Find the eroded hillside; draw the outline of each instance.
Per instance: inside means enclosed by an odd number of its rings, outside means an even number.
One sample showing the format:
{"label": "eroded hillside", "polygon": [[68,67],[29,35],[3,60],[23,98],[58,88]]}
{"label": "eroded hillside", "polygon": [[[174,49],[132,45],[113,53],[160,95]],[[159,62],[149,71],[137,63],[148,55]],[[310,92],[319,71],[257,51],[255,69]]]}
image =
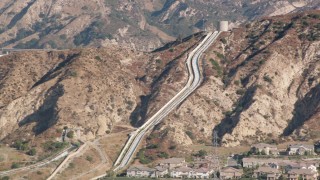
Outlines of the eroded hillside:
{"label": "eroded hillside", "polygon": [[217,130],[222,146],[250,145],[255,142],[282,142],[290,140],[302,140],[319,139],[319,118],[320,100],[319,96],[320,78],[320,14],[318,10],[310,13],[279,16],[272,18],[265,18],[251,23],[244,26],[222,34],[217,42],[206,53],[201,64],[204,71],[204,81],[199,89],[190,97],[162,123],[156,127],[147,139],[147,149],[143,149],[140,153],[144,154],[146,159],[157,159],[163,154],[167,154],[179,156],[180,151],[176,150],[177,146],[189,151],[195,145],[212,145],[213,130]]}
{"label": "eroded hillside", "polygon": [[[111,132],[116,125],[139,126],[145,121],[149,113],[155,111],[148,105],[159,97],[158,92],[162,88],[167,90],[164,101],[176,94],[176,87],[171,87],[170,83],[164,83],[165,77],[181,76],[181,84],[188,76],[180,75],[186,67],[172,69],[177,62],[183,62],[189,50],[204,36],[200,33],[188,38],[172,43],[153,53],[144,53],[112,45],[105,48],[47,52],[43,51],[19,52],[2,57],[0,63],[0,100],[0,139],[10,144],[21,138],[28,142],[40,139],[47,140],[61,140],[61,130],[66,126],[70,129],[82,132],[74,138],[84,141],[93,139]],[[161,107],[161,103],[155,103],[155,108]],[[38,140],[36,144],[42,144]]]}
{"label": "eroded hillside", "polygon": [[0,3],[0,47],[29,48],[48,48],[59,49],[83,46],[98,47],[111,43],[129,46],[145,51],[158,47],[178,37],[188,36],[205,28],[215,29],[219,20],[229,20],[233,26],[237,26],[238,24],[264,16],[271,16],[309,9],[315,9],[319,8],[319,4],[318,0],[264,0],[257,1],[235,0],[216,0],[212,1],[202,0],[141,0],[137,1],[125,0],[96,0],[92,1],[76,0],[27,0],[23,1],[15,0],[2,0]]}

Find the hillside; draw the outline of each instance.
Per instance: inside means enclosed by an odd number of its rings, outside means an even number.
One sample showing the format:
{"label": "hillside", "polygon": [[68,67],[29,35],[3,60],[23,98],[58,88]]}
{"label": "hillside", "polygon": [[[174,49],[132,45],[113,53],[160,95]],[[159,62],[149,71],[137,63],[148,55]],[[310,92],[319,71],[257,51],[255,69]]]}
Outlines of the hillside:
{"label": "hillside", "polygon": [[240,24],[260,17],[277,15],[309,9],[315,9],[319,8],[319,2],[316,0],[301,0],[297,1],[287,0],[268,0],[252,1],[248,2],[244,0],[205,1],[201,0],[197,1],[189,0],[180,1],[176,0],[141,0],[137,1],[121,0],[104,0],[86,1],[82,0],[78,1],[52,0],[47,1],[41,0],[28,0],[24,1],[12,0],[2,0],[0,3],[0,47],[29,48],[47,48],[60,49],[83,46],[98,47],[111,43],[132,47],[144,51],[151,50],[179,37],[185,37],[205,28],[215,29],[219,20],[229,20],[235,26]]}
{"label": "hillside", "polygon": [[[146,141],[146,148],[141,151],[148,159],[158,159],[159,155],[165,153],[175,156],[180,156],[182,152],[189,151],[198,146],[212,145],[213,130],[217,130],[220,144],[227,147],[246,146],[256,142],[281,143],[295,141],[306,141],[319,139],[320,129],[319,115],[320,111],[320,94],[319,90],[320,84],[320,48],[320,30],[320,11],[315,11],[310,13],[296,14],[288,16],[279,16],[272,18],[265,18],[245,25],[230,32],[221,34],[220,41],[214,44],[207,52],[202,62],[204,81],[199,89],[190,97],[162,123],[155,128]],[[179,147],[186,151],[176,151]]]}
{"label": "hillside", "polygon": [[[246,146],[256,142],[269,142],[304,141],[320,139],[319,123],[320,109],[320,10],[280,16],[268,17],[253,21],[231,31],[222,33],[219,38],[205,53],[200,63],[204,80],[198,89],[160,124],[158,124],[142,144],[147,147],[139,152],[152,161],[165,154],[181,156],[192,151],[195,146],[212,145],[212,131],[217,130],[220,144],[225,147]],[[113,162],[126,139],[126,135],[135,127],[138,127],[160,108],[184,86],[188,76],[185,66],[186,55],[205,36],[202,32],[171,43],[153,52],[147,53],[128,48],[110,44],[104,47],[56,51],[42,51],[16,52],[0,58],[0,143],[15,147],[19,139],[28,144],[28,148],[36,148],[40,158],[46,151],[46,143],[54,141],[60,141],[65,127],[76,133],[68,141],[87,141],[106,136],[115,137],[120,129],[126,129],[118,142],[107,141],[102,145],[111,146],[112,150],[106,148]],[[26,153],[25,149],[20,151]]]}

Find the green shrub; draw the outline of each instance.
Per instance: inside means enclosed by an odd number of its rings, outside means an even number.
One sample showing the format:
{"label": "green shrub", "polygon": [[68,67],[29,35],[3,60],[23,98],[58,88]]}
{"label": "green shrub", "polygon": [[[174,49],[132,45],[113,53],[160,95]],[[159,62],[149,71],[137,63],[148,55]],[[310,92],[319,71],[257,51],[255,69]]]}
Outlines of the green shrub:
{"label": "green shrub", "polygon": [[67,38],[66,34],[63,34],[58,37],[62,40],[66,40]]}
{"label": "green shrub", "polygon": [[272,83],[272,80],[268,75],[264,75],[263,79],[265,79],[263,80],[269,83]]}
{"label": "green shrub", "polygon": [[168,158],[170,156],[165,152],[160,152],[158,155],[158,157],[163,158]]}
{"label": "green shrub", "polygon": [[9,180],[11,178],[8,176],[3,176],[5,177],[1,177],[0,180]]}
{"label": "green shrub", "polygon": [[220,39],[220,40],[223,44],[227,44],[227,40],[224,38]]}
{"label": "green shrub", "polygon": [[73,169],[75,166],[75,164],[74,163],[70,163],[69,166],[69,168]]}
{"label": "green shrub", "polygon": [[36,150],[37,149],[33,148],[31,149],[26,153],[31,156],[35,156],[36,154]]}
{"label": "green shrub", "polygon": [[56,152],[64,148],[68,145],[68,143],[62,142],[57,142],[49,141],[45,143],[44,142],[43,147],[46,152],[50,151],[51,152]]}
{"label": "green shrub", "polygon": [[90,156],[87,156],[86,159],[87,161],[92,162],[93,160],[94,159]]}
{"label": "green shrub", "polygon": [[147,145],[147,149],[156,149],[160,146],[157,144],[152,144],[148,146]]}
{"label": "green shrub", "polygon": [[77,72],[76,71],[72,71],[68,74],[72,77],[77,77]]}
{"label": "green shrub", "polygon": [[199,150],[197,154],[196,155],[196,156],[201,157],[205,157],[207,155],[207,151],[203,150]]}
{"label": "green shrub", "polygon": [[189,138],[193,140],[195,138],[193,133],[192,132],[188,130],[189,131],[184,132],[188,135]]}
{"label": "green shrub", "polygon": [[152,160],[152,159],[146,156],[145,155],[145,148],[141,149],[138,153],[138,156],[139,162],[143,164],[147,164],[151,162]]}
{"label": "green shrub", "polygon": [[235,80],[234,83],[235,85],[239,86],[240,85],[240,81],[239,80]]}
{"label": "green shrub", "polygon": [[73,138],[74,136],[74,131],[69,131],[67,134],[68,139],[69,138]]}
{"label": "green shrub", "polygon": [[219,76],[222,76],[223,72],[221,67],[220,66],[215,60],[211,58],[210,61],[213,66],[213,67],[217,72]]}
{"label": "green shrub", "polygon": [[29,147],[27,146],[29,146],[27,141],[24,141],[18,140],[14,143],[13,147],[17,149],[18,150],[24,151],[28,149]]}
{"label": "green shrub", "polygon": [[99,61],[103,61],[102,60],[100,56],[95,56],[95,59]]}
{"label": "green shrub", "polygon": [[19,164],[14,162],[13,164],[12,162],[11,169],[15,169],[20,167],[20,165]]}
{"label": "green shrub", "polygon": [[241,95],[242,95],[246,92],[245,91],[244,89],[238,89],[236,92],[236,94]]}

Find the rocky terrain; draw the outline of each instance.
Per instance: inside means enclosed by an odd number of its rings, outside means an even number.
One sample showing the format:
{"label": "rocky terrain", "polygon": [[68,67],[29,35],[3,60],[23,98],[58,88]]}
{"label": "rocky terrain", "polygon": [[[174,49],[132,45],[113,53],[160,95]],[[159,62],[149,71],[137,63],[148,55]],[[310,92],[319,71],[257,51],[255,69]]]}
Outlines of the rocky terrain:
{"label": "rocky terrain", "polygon": [[[10,144],[23,137],[23,141],[32,141],[36,139],[53,140],[60,139],[62,129],[66,126],[70,129],[81,132],[77,138],[83,141],[95,139],[96,137],[110,133],[116,124],[140,126],[145,120],[147,111],[149,110],[148,103],[156,96],[159,89],[169,87],[174,90],[166,94],[167,98],[174,95],[176,88],[170,87],[170,83],[163,83],[163,78],[168,76],[173,64],[185,57],[188,50],[194,46],[204,35],[197,34],[179,42],[172,43],[154,53],[145,53],[112,45],[104,48],[79,50],[24,52],[14,53],[1,58],[0,65],[0,100],[0,139]],[[180,75],[186,68],[176,69],[170,76]],[[182,80],[186,80],[188,76],[181,76]]]}
{"label": "rocky terrain", "polygon": [[[281,142],[285,141],[319,139],[320,77],[320,12],[319,10],[280,16],[262,18],[221,34],[217,41],[206,52],[201,61],[201,65],[204,80],[200,88],[195,92],[150,133],[145,142],[147,148],[138,153],[152,160],[164,155],[177,153],[176,148],[188,148],[194,145],[212,145],[212,131],[217,130],[220,144],[227,147],[250,144],[258,141],[269,142]],[[179,39],[149,54],[129,48],[111,44],[105,44],[106,47],[55,51],[42,51],[16,52],[0,58],[0,139],[2,143],[13,145],[20,139],[32,146],[41,148],[46,141],[61,140],[62,130],[67,127],[75,132],[74,140],[88,141],[112,132],[116,126],[138,127],[160,108],[184,86],[188,77],[185,65],[187,54],[203,37],[202,32],[183,39]]]}
{"label": "rocky terrain", "polygon": [[49,48],[58,49],[83,46],[93,46],[98,47],[111,43],[129,46],[144,51],[148,51],[160,46],[179,37],[184,37],[196,32],[204,28],[215,29],[219,20],[228,20],[232,22],[232,26],[236,26],[241,23],[265,16],[271,16],[309,9],[319,9],[319,0],[260,0],[247,2],[246,0],[216,0],[212,1],[202,0],[185,0],[181,1],[175,0],[141,0],[137,1],[125,0],[107,0],[81,1],[51,0],[47,1],[41,0],[28,0],[24,1],[12,0],[2,0],[0,3],[0,47],[29,48]]}
{"label": "rocky terrain", "polygon": [[281,143],[294,140],[301,141],[320,139],[319,123],[320,103],[319,93],[320,81],[320,41],[319,26],[320,21],[319,10],[314,12],[267,18],[244,25],[220,36],[220,41],[216,42],[206,53],[202,63],[204,80],[201,87],[190,97],[162,123],[156,127],[147,139],[146,149],[142,149],[139,153],[144,154],[145,159],[157,159],[164,154],[179,155],[180,151],[176,151],[176,147],[183,147],[187,150],[194,145],[212,145],[213,130],[217,131],[221,145],[229,147],[241,145],[249,145],[255,142]]}

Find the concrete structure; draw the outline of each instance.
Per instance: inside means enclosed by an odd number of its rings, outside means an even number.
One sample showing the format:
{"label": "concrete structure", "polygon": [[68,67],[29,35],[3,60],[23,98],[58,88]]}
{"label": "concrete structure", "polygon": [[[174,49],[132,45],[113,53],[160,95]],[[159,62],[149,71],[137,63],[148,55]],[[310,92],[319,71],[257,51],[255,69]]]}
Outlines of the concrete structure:
{"label": "concrete structure", "polygon": [[287,154],[290,155],[301,155],[310,154],[314,154],[314,145],[308,145],[297,144],[293,145],[289,145],[287,150]]}
{"label": "concrete structure", "polygon": [[261,166],[263,167],[259,167],[256,171],[255,169],[254,172],[253,177],[258,179],[259,178],[263,178],[269,180],[276,180],[281,176],[281,172],[277,169],[272,168],[267,166]]}
{"label": "concrete structure", "polygon": [[149,168],[145,166],[140,165],[138,166],[134,166],[130,167],[127,171],[127,177],[139,177],[137,178],[144,177],[156,177],[156,170],[151,168]]}
{"label": "concrete structure", "polygon": [[251,147],[251,152],[255,154],[259,154],[272,155],[279,155],[279,152],[277,146],[269,144],[261,143],[253,145]]}
{"label": "concrete structure", "polygon": [[220,177],[222,180],[227,179],[240,179],[243,174],[243,170],[242,169],[238,169],[231,167],[224,167],[226,168],[222,168],[220,171]]}
{"label": "concrete structure", "polygon": [[219,26],[219,31],[224,32],[224,31],[228,31],[229,29],[228,21],[220,21]]}
{"label": "concrete structure", "polygon": [[309,169],[292,169],[294,170],[290,170],[287,175],[287,179],[290,180],[298,180],[299,178],[305,180],[316,180],[318,176],[319,176],[317,171],[313,171]]}

